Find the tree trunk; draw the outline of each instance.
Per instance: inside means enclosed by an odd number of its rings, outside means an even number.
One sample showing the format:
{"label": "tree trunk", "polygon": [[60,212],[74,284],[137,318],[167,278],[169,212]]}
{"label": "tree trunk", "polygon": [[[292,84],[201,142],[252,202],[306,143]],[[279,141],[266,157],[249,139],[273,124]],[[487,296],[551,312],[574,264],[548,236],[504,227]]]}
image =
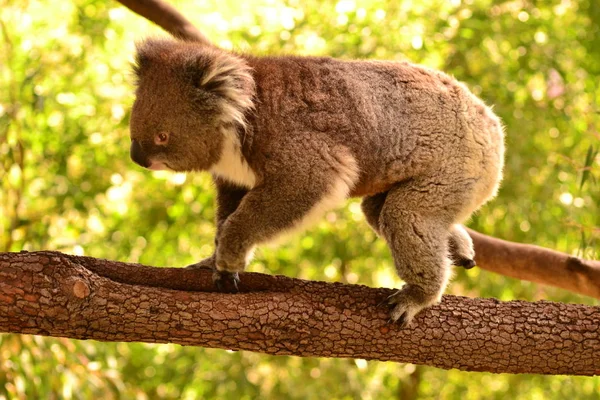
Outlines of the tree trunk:
{"label": "tree trunk", "polygon": [[275,354],[320,357],[347,357],[405,362],[472,371],[524,373],[592,375],[600,373],[600,307],[545,302],[502,302],[495,300],[445,296],[441,304],[428,309],[417,316],[411,327],[403,329],[387,322],[387,310],[376,306],[394,290],[336,283],[315,282],[253,273],[242,273],[241,294],[212,293],[211,271],[152,267],[67,255],[56,252],[16,253],[0,253],[0,331],[110,341],[172,342],[180,344]]}

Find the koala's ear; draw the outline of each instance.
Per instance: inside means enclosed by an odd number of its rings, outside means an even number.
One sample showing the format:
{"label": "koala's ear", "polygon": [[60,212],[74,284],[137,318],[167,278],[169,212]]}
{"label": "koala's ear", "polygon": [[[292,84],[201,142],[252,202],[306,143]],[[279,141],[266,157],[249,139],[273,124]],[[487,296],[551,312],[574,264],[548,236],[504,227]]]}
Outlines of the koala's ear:
{"label": "koala's ear", "polygon": [[243,59],[223,51],[209,49],[205,49],[197,54],[194,61],[188,64],[186,70],[195,87],[215,95],[242,108],[252,107],[252,98],[255,92],[255,84],[251,73],[251,69]]}
{"label": "koala's ear", "polygon": [[190,83],[197,89],[204,91],[212,92],[216,87],[218,82],[207,82],[206,76],[211,68],[212,61],[204,54],[193,54],[190,58],[184,61],[183,66],[183,74],[186,80]]}

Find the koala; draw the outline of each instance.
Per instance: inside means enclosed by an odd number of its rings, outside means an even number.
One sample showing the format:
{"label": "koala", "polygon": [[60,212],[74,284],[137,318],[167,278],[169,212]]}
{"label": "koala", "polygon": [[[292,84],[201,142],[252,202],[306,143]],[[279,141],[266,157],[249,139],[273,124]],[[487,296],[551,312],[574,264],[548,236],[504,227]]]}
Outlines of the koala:
{"label": "koala", "polygon": [[153,38],[138,43],[134,71],[137,81],[136,98],[132,108],[130,122],[132,161],[150,170],[209,171],[213,177],[217,193],[215,253],[189,268],[211,267],[216,287],[237,289],[239,274],[246,267],[256,246],[306,226],[350,197],[361,197],[365,220],[389,246],[398,274],[406,284],[387,299],[391,321],[407,327],[417,313],[440,300],[450,277],[452,263],[472,268],[474,253],[471,239],[460,223],[496,194],[502,175],[504,151],[503,127],[498,117],[463,85],[444,73],[406,62],[340,60],[326,57],[260,56],[238,54],[205,44]]}

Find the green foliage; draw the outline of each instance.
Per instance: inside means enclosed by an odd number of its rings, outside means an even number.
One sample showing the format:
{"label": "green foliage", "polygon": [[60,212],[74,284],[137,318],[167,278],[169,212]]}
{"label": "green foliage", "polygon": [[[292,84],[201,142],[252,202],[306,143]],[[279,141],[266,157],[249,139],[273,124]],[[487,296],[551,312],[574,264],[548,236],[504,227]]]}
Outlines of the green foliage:
{"label": "green foliage", "polygon": [[[533,243],[593,259],[600,255],[600,192],[599,188],[600,12],[594,0],[541,2],[474,0],[392,1],[342,0],[337,2],[256,0],[252,2],[225,1],[179,1],[175,5],[219,45],[257,54],[315,54],[349,58],[407,59],[452,73],[493,106],[506,125],[508,149],[504,184],[498,198],[478,212],[469,225],[480,231],[510,240]],[[160,31],[115,3],[96,0],[0,0],[0,251],[52,249],[90,256],[157,265],[186,265],[212,253],[213,192],[208,176],[144,172],[128,160],[128,116],[133,97],[130,64],[134,40]],[[515,398],[598,398],[600,379],[596,378],[491,375],[359,360],[305,359],[163,345],[81,342],[64,339],[3,335],[0,339],[0,399],[17,398],[182,398],[390,398],[415,384],[421,398]],[[343,209],[328,213],[320,224],[279,248],[262,248],[250,270],[308,278],[385,286],[399,286],[386,245],[369,230],[354,199]],[[461,295],[533,300],[542,299],[593,304],[597,302],[556,289],[545,288],[477,270],[459,271],[448,292]]]}

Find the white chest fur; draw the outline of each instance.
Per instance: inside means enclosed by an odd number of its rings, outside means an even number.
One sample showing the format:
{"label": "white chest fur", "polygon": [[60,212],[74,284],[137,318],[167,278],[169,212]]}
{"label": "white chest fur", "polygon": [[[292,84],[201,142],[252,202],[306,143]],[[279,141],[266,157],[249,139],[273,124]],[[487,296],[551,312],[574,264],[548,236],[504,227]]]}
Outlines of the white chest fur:
{"label": "white chest fur", "polygon": [[241,151],[241,147],[236,133],[227,129],[223,129],[224,141],[221,155],[219,161],[213,165],[210,172],[226,180],[247,188],[253,188],[256,183],[256,177],[254,171],[250,168]]}

